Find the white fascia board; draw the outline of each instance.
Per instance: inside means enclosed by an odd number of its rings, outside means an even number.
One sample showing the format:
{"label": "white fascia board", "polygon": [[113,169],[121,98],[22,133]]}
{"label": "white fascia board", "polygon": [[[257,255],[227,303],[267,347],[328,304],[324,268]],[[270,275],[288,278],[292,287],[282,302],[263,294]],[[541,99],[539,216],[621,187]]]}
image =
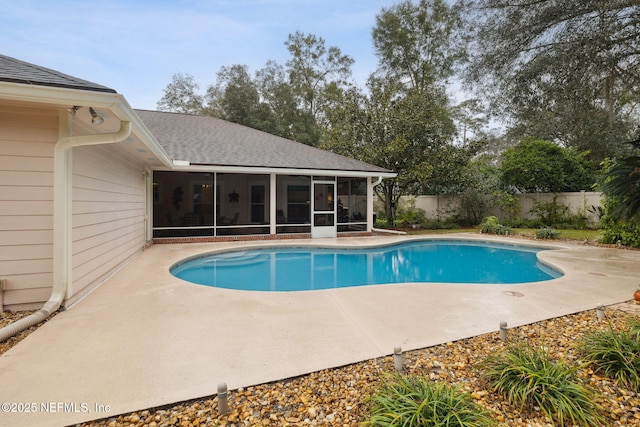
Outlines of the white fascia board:
{"label": "white fascia board", "polygon": [[0,99],[30,103],[51,105],[61,107],[68,107],[74,105],[104,107],[113,103],[112,99],[120,95],[116,93],[85,90],[38,85],[33,85],[20,83],[0,82]]}
{"label": "white fascia board", "polygon": [[132,133],[139,137],[143,144],[168,167],[172,167],[172,162],[162,147],[133,110],[123,95],[116,93],[95,91],[16,83],[0,82],[0,100],[5,100],[17,102],[54,106],[60,108],[69,108],[73,106],[84,106],[110,110],[119,120],[132,122]]}
{"label": "white fascia board", "polygon": [[361,171],[339,170],[306,169],[284,168],[253,167],[231,166],[217,166],[199,165],[179,166],[174,164],[174,167],[165,169],[170,170],[190,172],[207,172],[230,173],[263,174],[290,175],[328,176],[357,177],[372,177],[393,178],[397,176],[397,173],[391,172]]}

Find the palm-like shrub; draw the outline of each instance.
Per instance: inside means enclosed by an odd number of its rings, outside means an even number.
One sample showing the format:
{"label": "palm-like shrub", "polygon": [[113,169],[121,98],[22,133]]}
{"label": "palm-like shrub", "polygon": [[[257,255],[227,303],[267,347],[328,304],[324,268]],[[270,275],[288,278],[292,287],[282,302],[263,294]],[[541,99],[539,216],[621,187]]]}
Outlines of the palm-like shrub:
{"label": "palm-like shrub", "polygon": [[370,412],[370,417],[364,424],[365,426],[388,427],[396,426],[411,427],[481,427],[493,425],[493,421],[486,410],[474,402],[468,393],[444,383],[435,383],[424,377],[412,376],[390,375],[383,378],[381,386],[369,400]]}
{"label": "palm-like shrub", "polygon": [[619,216],[625,219],[640,219],[640,137],[629,143],[637,153],[621,159],[612,164],[606,165],[606,172],[605,177],[601,185],[601,189],[605,194],[609,198],[617,199],[619,201],[613,210],[614,216]]}
{"label": "palm-like shrub", "polygon": [[561,426],[571,426],[576,425],[592,426],[601,425],[602,418],[594,401],[594,393],[580,381],[577,375],[577,369],[559,361],[550,360],[548,351],[544,348],[536,349],[525,343],[515,343],[503,352],[488,357],[480,365],[484,377],[493,389],[522,410],[538,407],[553,421]]}
{"label": "palm-like shrub", "polygon": [[640,319],[635,319],[628,322],[624,330],[616,331],[611,327],[607,330],[593,332],[585,337],[579,345],[579,349],[584,356],[585,360],[591,363],[596,371],[636,391],[640,391]]}
{"label": "palm-like shrub", "polygon": [[634,152],[633,154],[613,162],[609,161],[604,161],[604,175],[599,188],[605,195],[603,202],[604,212],[600,220],[600,225],[604,243],[619,243],[626,246],[635,247],[640,247],[640,134],[638,139],[629,142]]}

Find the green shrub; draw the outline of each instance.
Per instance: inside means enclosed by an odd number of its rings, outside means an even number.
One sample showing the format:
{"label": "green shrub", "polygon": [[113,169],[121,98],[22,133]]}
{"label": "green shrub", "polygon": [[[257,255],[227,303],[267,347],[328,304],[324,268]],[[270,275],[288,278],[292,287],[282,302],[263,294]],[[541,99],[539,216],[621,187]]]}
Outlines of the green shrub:
{"label": "green shrub", "polygon": [[602,243],[611,244],[621,244],[629,247],[640,248],[640,224],[634,220],[625,221],[614,213],[618,210],[621,202],[617,198],[606,197],[603,202],[603,214],[600,219],[600,223],[602,238]]}
{"label": "green shrub", "polygon": [[601,221],[601,225],[602,243],[611,244],[619,244],[630,247],[636,248],[640,248],[640,226],[636,223],[632,221],[627,222],[615,219],[605,216]]}
{"label": "green shrub", "polygon": [[495,216],[491,216],[484,218],[480,225],[480,228],[481,232],[486,233],[490,233],[498,224],[499,226],[499,221],[497,217]]}
{"label": "green shrub", "polygon": [[570,222],[568,215],[569,209],[567,206],[557,203],[557,196],[554,195],[553,200],[548,202],[540,201],[535,201],[529,212],[533,214],[546,226],[550,227],[556,224],[560,224]]}
{"label": "green shrub", "polygon": [[425,229],[432,230],[455,229],[459,228],[459,224],[455,222],[451,219],[446,219],[442,220],[427,220],[421,225]]}
{"label": "green shrub", "polygon": [[505,221],[505,225],[514,228],[527,228],[534,229],[544,227],[544,225],[537,219],[525,219],[519,218],[517,219]]}
{"label": "green shrub", "polygon": [[512,344],[506,351],[488,357],[481,364],[482,374],[494,390],[504,396],[510,403],[530,410],[537,406],[552,420],[561,426],[571,426],[575,424],[589,426],[602,425],[602,418],[594,401],[594,393],[577,378],[577,368],[571,367],[560,361],[552,361],[547,350],[543,348],[536,349],[525,343]]}
{"label": "green shrub", "polygon": [[428,378],[414,376],[388,375],[383,378],[381,386],[369,400],[370,418],[363,425],[381,427],[392,426],[415,427],[439,426],[446,427],[480,427],[494,425],[486,410],[474,402],[469,394],[457,388],[444,383],[431,382]]}
{"label": "green shrub", "polygon": [[477,226],[482,220],[484,215],[490,211],[491,206],[495,205],[494,197],[488,196],[484,193],[473,188],[469,188],[459,194],[457,198],[458,202],[455,214],[457,222],[464,226]]}
{"label": "green shrub", "polygon": [[583,213],[576,213],[568,216],[567,221],[568,226],[564,229],[580,229],[595,228],[595,224],[591,223],[588,217]]}
{"label": "green shrub", "polygon": [[537,230],[535,236],[540,239],[558,239],[560,235],[560,232],[551,228],[547,227],[548,228],[542,228]]}
{"label": "green shrub", "polygon": [[578,346],[586,361],[592,364],[596,371],[636,391],[640,391],[640,318],[627,322],[625,329],[621,331],[615,331],[612,326],[607,330],[593,332],[584,338]]}
{"label": "green shrub", "polygon": [[384,212],[376,212],[375,215],[374,227],[377,228],[385,228],[389,227],[389,221]]}
{"label": "green shrub", "polygon": [[403,227],[417,225],[424,223],[426,221],[425,210],[415,207],[415,199],[411,199],[401,204],[400,203],[396,212],[395,219],[396,225],[399,227]]}
{"label": "green shrub", "polygon": [[598,206],[592,205],[586,210],[589,212],[594,215],[597,219],[598,223],[601,219],[605,214],[605,208],[602,206]]}
{"label": "green shrub", "polygon": [[518,199],[511,194],[505,191],[498,191],[494,193],[495,198],[496,196],[498,206],[508,215],[511,220],[516,221],[520,217],[521,211],[521,205]]}
{"label": "green shrub", "polygon": [[507,235],[511,234],[510,228],[500,224],[498,218],[494,216],[490,216],[485,218],[480,225],[480,233],[503,235]]}
{"label": "green shrub", "polygon": [[511,229],[508,227],[501,224],[499,224],[496,228],[494,234],[501,235],[507,235],[512,234]]}

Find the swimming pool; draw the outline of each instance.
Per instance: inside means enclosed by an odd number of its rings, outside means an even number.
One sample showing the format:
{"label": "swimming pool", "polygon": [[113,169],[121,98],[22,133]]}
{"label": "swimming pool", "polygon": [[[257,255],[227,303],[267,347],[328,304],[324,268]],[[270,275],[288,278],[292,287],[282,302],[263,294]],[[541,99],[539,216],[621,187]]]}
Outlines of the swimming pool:
{"label": "swimming pool", "polygon": [[267,291],[297,291],[381,284],[439,282],[477,284],[508,284],[547,281],[563,275],[559,272],[539,262],[536,253],[544,249],[498,244],[439,240],[435,241],[416,241],[381,247],[361,249],[347,249],[300,247],[265,248],[212,254],[180,262],[171,268],[171,273],[178,278],[201,285],[242,290]]}

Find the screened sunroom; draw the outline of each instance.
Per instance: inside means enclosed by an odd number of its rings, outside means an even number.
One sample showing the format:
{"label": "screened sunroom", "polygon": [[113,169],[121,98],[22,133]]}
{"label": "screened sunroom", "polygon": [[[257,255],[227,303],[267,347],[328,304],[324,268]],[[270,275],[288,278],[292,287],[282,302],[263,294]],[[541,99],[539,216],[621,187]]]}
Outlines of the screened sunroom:
{"label": "screened sunroom", "polygon": [[334,237],[340,233],[370,232],[373,225],[373,186],[383,178],[396,176],[391,171],[236,124],[210,117],[147,111],[136,111],[141,118],[174,161],[174,169],[154,170],[152,177],[152,227],[154,240],[182,238],[198,238],[234,236],[300,235],[312,237]]}
{"label": "screened sunroom", "polygon": [[307,233],[315,235],[322,234],[334,236],[338,232],[364,232],[368,230],[367,220],[369,212],[367,197],[368,178],[352,177],[195,172],[157,171],[153,175],[153,237],[160,238],[203,236],[255,235]]}

